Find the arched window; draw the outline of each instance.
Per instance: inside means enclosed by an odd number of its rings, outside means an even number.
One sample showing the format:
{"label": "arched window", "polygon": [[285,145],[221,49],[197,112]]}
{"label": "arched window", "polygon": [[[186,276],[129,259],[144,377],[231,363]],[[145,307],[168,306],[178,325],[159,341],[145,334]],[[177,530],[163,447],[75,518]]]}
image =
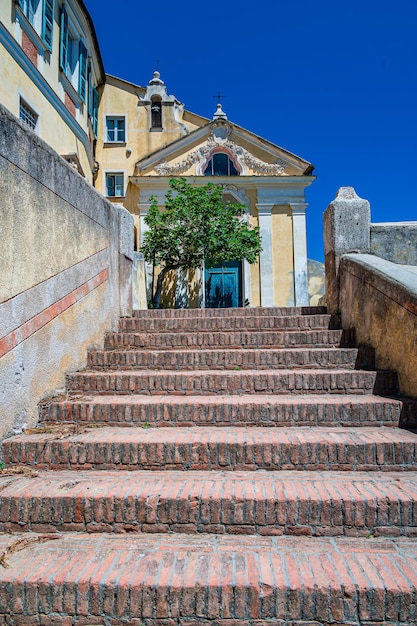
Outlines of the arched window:
{"label": "arched window", "polygon": [[225,153],[219,152],[214,154],[208,162],[204,174],[206,176],[238,176],[240,174],[231,158]]}
{"label": "arched window", "polygon": [[151,103],[151,129],[162,129],[162,103],[159,97],[153,97]]}

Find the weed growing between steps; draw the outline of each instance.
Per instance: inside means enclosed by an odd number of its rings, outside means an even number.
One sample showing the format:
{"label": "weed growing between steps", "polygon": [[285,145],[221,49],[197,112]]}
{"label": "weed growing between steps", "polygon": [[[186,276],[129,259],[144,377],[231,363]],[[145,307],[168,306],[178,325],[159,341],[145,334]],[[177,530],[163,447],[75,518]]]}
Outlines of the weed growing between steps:
{"label": "weed growing between steps", "polygon": [[8,556],[14,553],[24,549],[33,544],[39,543],[43,543],[47,541],[59,539],[61,535],[55,534],[50,534],[46,535],[40,535],[32,537],[21,537],[13,542],[3,550],[0,553],[0,565],[4,568],[8,568],[9,566],[7,559]]}
{"label": "weed growing between steps", "polygon": [[25,429],[24,434],[30,435],[51,434],[56,435],[54,439],[60,440],[70,436],[83,434],[92,429],[102,428],[106,426],[106,424],[93,423],[84,426],[80,426],[75,424],[63,424],[49,425],[44,427],[40,427]]}
{"label": "weed growing between steps", "polygon": [[37,477],[39,475],[38,472],[26,466],[16,466],[12,467],[2,467],[0,470],[0,476],[24,475],[25,476]]}

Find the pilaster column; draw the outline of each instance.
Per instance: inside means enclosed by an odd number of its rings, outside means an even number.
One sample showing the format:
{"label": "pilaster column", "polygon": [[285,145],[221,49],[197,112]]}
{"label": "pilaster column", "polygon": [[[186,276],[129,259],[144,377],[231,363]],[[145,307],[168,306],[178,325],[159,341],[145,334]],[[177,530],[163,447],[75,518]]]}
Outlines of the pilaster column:
{"label": "pilaster column", "polygon": [[189,274],[188,269],[178,269],[176,272],[176,309],[188,308],[189,302]]}
{"label": "pilaster column", "polygon": [[138,208],[139,206],[140,212],[140,233],[139,244],[142,244],[144,235],[145,233],[148,229],[148,227],[145,222],[145,217],[147,216],[148,210],[150,206],[148,203],[139,203]]}
{"label": "pilaster column", "polygon": [[306,203],[291,203],[293,227],[293,243],[294,265],[294,284],[295,306],[308,306],[309,302],[308,287],[307,253],[306,230],[306,217],[305,213],[307,205]]}
{"label": "pilaster column", "polygon": [[248,301],[250,305],[251,294],[250,296],[251,289],[250,291],[251,283],[251,276],[250,278],[251,267],[248,261],[245,258],[243,261],[243,292],[242,296],[243,302],[243,306],[245,306],[245,301]]}
{"label": "pilaster column", "polygon": [[260,284],[261,306],[274,306],[274,300],[273,275],[272,250],[272,210],[273,204],[257,203],[260,233],[262,240],[262,251],[260,254]]}

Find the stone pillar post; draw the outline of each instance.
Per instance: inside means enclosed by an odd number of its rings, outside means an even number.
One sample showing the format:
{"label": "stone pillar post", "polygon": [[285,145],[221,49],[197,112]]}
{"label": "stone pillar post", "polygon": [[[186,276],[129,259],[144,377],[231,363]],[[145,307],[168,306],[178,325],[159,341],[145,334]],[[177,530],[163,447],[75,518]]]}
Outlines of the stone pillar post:
{"label": "stone pillar post", "polygon": [[119,204],[114,205],[118,210],[118,214],[119,262],[119,290],[120,316],[130,316],[132,313],[133,298],[132,293],[132,272],[134,248],[133,225],[133,218],[129,211]]}
{"label": "stone pillar post", "polygon": [[[140,215],[140,228],[139,247],[139,251],[143,241],[144,235],[148,229],[145,219],[150,205],[149,203],[139,203]],[[152,264],[145,262],[146,282],[146,288],[148,300],[151,300],[152,294],[153,273],[153,269]]]}
{"label": "stone pillar post", "polygon": [[138,252],[133,252],[133,309],[147,309],[146,279],[145,260],[144,262],[143,254]]}
{"label": "stone pillar post", "polygon": [[338,273],[340,260],[343,254],[352,252],[365,253],[370,253],[370,205],[368,201],[360,198],[352,187],[341,187],[338,191],[336,197],[327,208],[323,215],[324,227],[324,243],[327,305],[330,313],[340,309],[339,286]]}
{"label": "stone pillar post", "polygon": [[306,229],[306,212],[307,203],[291,203],[293,227],[293,244],[294,266],[294,284],[295,306],[308,306],[309,302],[308,285],[307,252]]}
{"label": "stone pillar post", "polygon": [[262,240],[262,251],[260,254],[260,280],[261,306],[274,306],[273,272],[272,253],[272,210],[273,204],[257,204],[259,223],[260,233]]}

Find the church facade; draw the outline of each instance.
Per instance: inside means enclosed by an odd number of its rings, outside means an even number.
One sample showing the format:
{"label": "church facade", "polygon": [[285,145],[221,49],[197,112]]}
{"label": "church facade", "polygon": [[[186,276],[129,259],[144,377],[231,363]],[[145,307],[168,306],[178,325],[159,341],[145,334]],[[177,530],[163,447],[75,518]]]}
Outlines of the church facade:
{"label": "church facade", "polygon": [[[169,94],[159,74],[155,72],[146,89],[108,75],[101,98],[96,158],[100,166],[96,186],[112,201],[121,203],[134,215],[137,250],[146,231],[145,218],[150,205],[150,196],[155,196],[162,208],[171,177],[183,177],[195,186],[213,182],[222,186],[226,200],[243,204],[247,207],[247,220],[260,228],[263,249],[258,263],[250,265],[246,262],[227,263],[215,268],[208,268],[186,274],[179,272],[165,280],[165,306],[278,306],[309,305],[307,265],[305,189],[314,181],[313,166],[303,159],[231,122],[219,103],[211,120],[189,112],[177,98]],[[152,285],[154,268],[148,268],[148,284]]]}
{"label": "church facade", "polygon": [[[219,105],[211,120],[187,110],[181,101],[169,93],[157,71],[145,87],[105,74],[93,23],[82,0],[7,0],[0,4],[0,67],[3,79],[0,86],[0,102],[67,161],[112,202],[123,204],[134,216],[136,248],[139,252],[146,229],[145,219],[153,195],[163,207],[170,179],[183,176],[194,185],[204,185],[210,181],[222,185],[225,199],[247,206],[245,219],[260,228],[263,248],[258,263],[228,262],[218,267],[167,275],[164,286],[163,306],[288,306],[309,304],[305,214],[306,210],[305,190],[314,181],[313,166],[305,160],[233,123]],[[156,280],[158,268],[147,267],[148,292]]]}

